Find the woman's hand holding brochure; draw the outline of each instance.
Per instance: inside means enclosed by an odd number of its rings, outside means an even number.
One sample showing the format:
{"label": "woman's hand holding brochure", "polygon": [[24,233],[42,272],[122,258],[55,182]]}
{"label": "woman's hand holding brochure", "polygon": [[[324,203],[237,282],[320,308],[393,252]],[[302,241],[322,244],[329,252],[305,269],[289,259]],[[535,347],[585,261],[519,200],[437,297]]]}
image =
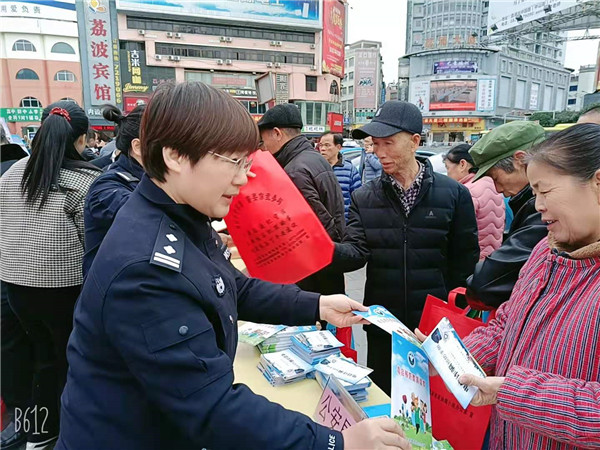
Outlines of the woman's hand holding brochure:
{"label": "woman's hand holding brochure", "polygon": [[498,392],[506,377],[490,377],[482,378],[469,374],[464,374],[459,377],[459,382],[467,386],[474,386],[479,389],[471,401],[470,404],[474,406],[478,406],[493,405],[497,403],[497,398]]}
{"label": "woman's hand holding brochure", "polygon": [[342,432],[344,439],[344,450],[375,449],[373,450],[393,449],[410,450],[412,447],[406,438],[404,433],[399,423],[392,419],[388,418],[376,418],[364,420],[348,428]]}

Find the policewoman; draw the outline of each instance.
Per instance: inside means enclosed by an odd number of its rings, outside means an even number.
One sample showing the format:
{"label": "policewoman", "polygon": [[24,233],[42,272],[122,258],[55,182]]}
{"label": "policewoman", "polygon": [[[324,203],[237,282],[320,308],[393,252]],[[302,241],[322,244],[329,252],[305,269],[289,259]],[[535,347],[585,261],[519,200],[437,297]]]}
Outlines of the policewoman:
{"label": "policewoman", "polygon": [[321,318],[339,327],[359,323],[352,310],[365,308],[343,295],[322,296],[302,291],[293,285],[277,285],[244,276],[231,265],[218,237],[209,224],[209,217],[223,218],[241,187],[247,183],[250,164],[247,155],[258,147],[259,133],[253,119],[240,103],[222,91],[200,83],[161,84],[149,103],[142,120],[140,137],[145,175],[117,215],[90,268],[74,314],[74,329],[66,352],[70,367],[62,399],[61,430],[56,449],[276,449],[409,448],[401,429],[392,419],[366,420],[340,433],[316,424],[308,417],[286,409],[252,393],[248,387],[234,383],[232,365],[237,347],[237,319],[288,325],[311,324]]}
{"label": "policewoman", "polygon": [[116,137],[116,147],[119,153],[116,160],[105,173],[98,177],[89,189],[86,199],[84,212],[85,234],[85,253],[83,259],[83,276],[87,274],[95,256],[118,211],[125,203],[138,184],[144,172],[141,162],[141,149],[139,135],[140,125],[145,105],[139,105],[124,117],[118,108],[112,105],[106,105],[103,109],[103,115],[106,120],[116,123],[118,127],[118,133]]}

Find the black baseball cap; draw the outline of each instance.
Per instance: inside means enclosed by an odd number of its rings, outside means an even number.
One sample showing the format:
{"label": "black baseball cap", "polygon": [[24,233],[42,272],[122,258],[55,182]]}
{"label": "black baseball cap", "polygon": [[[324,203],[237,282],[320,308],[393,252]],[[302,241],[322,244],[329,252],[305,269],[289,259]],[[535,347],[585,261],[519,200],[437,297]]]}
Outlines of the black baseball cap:
{"label": "black baseball cap", "polygon": [[279,128],[302,128],[303,126],[302,118],[300,110],[296,105],[289,103],[285,103],[276,106],[268,110],[258,122],[257,124],[260,129],[266,129],[278,127]]}
{"label": "black baseball cap", "polygon": [[369,136],[379,138],[388,137],[397,133],[404,131],[414,134],[421,134],[423,126],[422,115],[417,106],[411,103],[396,100],[392,100],[384,103],[377,111],[372,121],[359,129],[352,131],[352,137],[358,139],[363,139]]}

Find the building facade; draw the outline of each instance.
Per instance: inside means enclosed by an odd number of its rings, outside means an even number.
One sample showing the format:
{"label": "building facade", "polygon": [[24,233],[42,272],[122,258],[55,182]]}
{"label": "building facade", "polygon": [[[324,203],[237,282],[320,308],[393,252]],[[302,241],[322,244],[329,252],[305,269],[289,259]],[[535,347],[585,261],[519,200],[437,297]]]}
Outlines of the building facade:
{"label": "building facade", "polygon": [[11,133],[20,135],[27,140],[31,139],[40,123],[42,109],[52,103],[61,100],[72,100],[82,105],[82,86],[75,7],[75,1],[68,2],[62,1],[30,1],[26,2],[0,1],[0,54],[2,82],[0,92],[1,117],[6,121]]}
{"label": "building facade", "polygon": [[571,75],[570,79],[568,96],[567,109],[573,111],[581,111],[584,106],[584,98],[586,94],[590,94],[595,92],[595,81],[597,66],[593,65],[580,66],[580,67],[578,72]]}
{"label": "building facade", "polygon": [[500,46],[487,46],[480,43],[487,34],[489,2],[476,0],[410,0],[408,4],[407,25],[407,56],[399,60],[399,85],[409,82],[409,100],[419,106],[423,113],[428,141],[448,144],[470,140],[483,130],[492,128],[508,121],[525,119],[527,115],[537,111],[560,111],[566,108],[570,71],[564,68],[564,43],[556,43],[560,36],[546,33],[524,36],[508,44]]}
{"label": "building facade", "polygon": [[346,46],[345,59],[345,73],[341,90],[342,110],[346,130],[359,127],[372,119],[377,109],[382,103],[382,93],[386,93],[383,84],[381,42],[362,40]]}
{"label": "building facade", "polygon": [[[252,15],[243,2],[239,4],[232,3],[232,10],[222,17],[211,16],[202,6],[186,5],[189,10],[184,16],[175,7],[150,5],[146,8],[138,2],[117,1],[123,103],[126,110],[149,97],[158,84],[167,79],[201,81],[228,92],[240,101],[258,121],[266,109],[278,103],[293,102],[300,108],[307,133],[322,133],[328,126],[328,118],[333,113],[340,114],[340,94],[341,74],[326,73],[335,71],[324,64],[320,57],[326,49],[322,49],[325,20],[317,2],[305,3],[302,9],[285,16],[285,10],[275,11],[275,4],[264,5],[260,15]],[[329,0],[324,3],[325,7],[339,7],[344,13],[345,5],[337,0],[333,3]],[[341,50],[340,70],[343,62],[343,33]],[[257,92],[257,79],[267,81],[259,83],[261,92]],[[341,24],[342,34],[344,21],[342,17]],[[299,2],[281,2],[288,4]]]}

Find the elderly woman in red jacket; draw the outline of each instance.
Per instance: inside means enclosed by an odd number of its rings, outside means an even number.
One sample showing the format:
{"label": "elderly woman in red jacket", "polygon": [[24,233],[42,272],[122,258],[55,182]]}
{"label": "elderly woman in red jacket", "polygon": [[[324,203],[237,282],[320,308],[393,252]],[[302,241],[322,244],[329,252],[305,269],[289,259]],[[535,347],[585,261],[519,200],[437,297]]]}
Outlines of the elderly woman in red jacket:
{"label": "elderly woman in red jacket", "polygon": [[529,181],[536,195],[536,208],[548,226],[549,234],[536,247],[521,272],[510,299],[498,309],[496,318],[488,326],[477,329],[463,341],[490,377],[484,379],[466,375],[459,379],[463,384],[477,386],[479,390],[471,403],[477,406],[489,404],[494,405],[491,423],[490,449],[549,449],[600,448],[600,124],[579,124],[559,133],[532,149],[527,170]]}

